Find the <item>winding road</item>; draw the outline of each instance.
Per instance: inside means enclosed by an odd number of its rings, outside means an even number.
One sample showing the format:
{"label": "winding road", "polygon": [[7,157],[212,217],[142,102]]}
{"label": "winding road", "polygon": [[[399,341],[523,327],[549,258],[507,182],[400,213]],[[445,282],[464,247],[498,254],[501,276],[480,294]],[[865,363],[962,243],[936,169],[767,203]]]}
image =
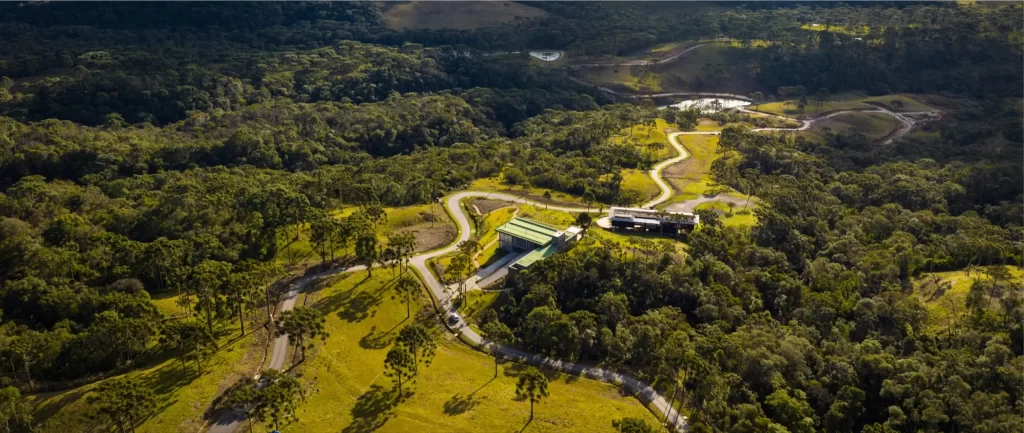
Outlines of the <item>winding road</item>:
{"label": "winding road", "polygon": [[[456,323],[448,325],[450,329],[472,343],[497,356],[621,386],[657,412],[660,418],[668,421],[668,426],[681,433],[687,432],[686,416],[680,416],[664,397],[646,383],[630,376],[605,369],[529,353],[512,347],[489,342],[461,319]],[[444,204],[460,230],[458,238],[446,247],[410,257],[410,263],[417,271],[426,287],[437,301],[436,307],[443,322],[451,311],[456,293],[451,292],[435,276],[427,264],[428,260],[456,251],[458,243],[470,239],[474,231],[460,203],[465,198],[484,198],[540,206],[555,210],[574,213],[590,211],[586,207],[552,205],[525,199],[511,194],[480,191],[461,191],[444,198]],[[674,191],[661,175],[664,169],[688,158],[689,154],[679,141],[681,135],[719,135],[719,131],[689,131],[668,133],[668,142],[678,152],[678,156],[660,162],[648,172],[662,193],[642,206],[652,208],[670,199]],[[937,112],[918,112],[896,113],[883,108],[864,110],[842,110],[812,119],[802,120],[798,128],[763,128],[750,130],[755,132],[800,131],[809,129],[814,123],[849,112],[877,112],[892,115],[901,123],[901,127],[887,138],[885,145],[909,132],[917,122],[906,115],[922,115],[935,116]],[[280,306],[279,312],[288,311],[294,307],[298,294],[318,280],[341,273],[364,270],[366,266],[354,266],[308,275],[293,283]],[[234,433],[245,419],[244,413],[237,411],[226,411],[209,426],[208,433]],[[279,336],[274,340],[268,368],[283,369],[287,358],[289,344],[287,336]],[[671,205],[675,209],[692,210],[697,204],[718,199],[702,197]],[[754,111],[739,106],[738,111],[784,118],[775,114]],[[704,93],[700,95],[748,99],[738,95]],[[607,216],[597,220],[599,226],[608,227]],[[636,97],[650,97],[659,95],[636,95]],[[616,94],[611,89],[601,89]],[[660,94],[667,96],[676,94]]]}

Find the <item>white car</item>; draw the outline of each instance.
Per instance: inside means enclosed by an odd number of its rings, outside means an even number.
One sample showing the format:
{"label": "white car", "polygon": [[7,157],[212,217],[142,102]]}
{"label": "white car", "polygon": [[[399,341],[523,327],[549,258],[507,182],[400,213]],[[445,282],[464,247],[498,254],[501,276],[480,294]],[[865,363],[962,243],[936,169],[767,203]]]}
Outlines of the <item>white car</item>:
{"label": "white car", "polygon": [[461,318],[458,313],[454,312],[453,312],[449,314],[448,319],[449,325],[454,325],[460,322]]}

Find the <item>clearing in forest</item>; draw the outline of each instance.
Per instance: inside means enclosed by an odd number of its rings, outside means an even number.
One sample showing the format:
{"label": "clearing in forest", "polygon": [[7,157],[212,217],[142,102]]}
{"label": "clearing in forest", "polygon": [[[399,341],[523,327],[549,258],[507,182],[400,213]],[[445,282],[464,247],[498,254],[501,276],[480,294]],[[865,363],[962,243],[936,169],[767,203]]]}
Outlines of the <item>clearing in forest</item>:
{"label": "clearing in forest", "polygon": [[[384,375],[384,359],[399,330],[415,321],[417,310],[430,307],[423,298],[413,307],[413,318],[407,319],[403,299],[394,292],[391,272],[377,269],[369,279],[364,271],[340,275],[334,284],[313,295],[318,299],[311,304],[325,315],[330,336],[301,367],[301,378],[312,388],[308,398],[298,409],[299,422],[289,426],[289,430],[314,433],[371,431],[386,432],[431,431],[464,432],[516,432],[521,430],[529,418],[529,404],[515,399],[515,386],[522,368],[518,364],[501,363],[498,377],[494,378],[494,358],[470,349],[437,328],[433,318],[424,322],[439,340],[436,354],[429,366],[420,363],[419,371],[409,383],[404,384],[404,398],[399,402],[391,379]],[[639,417],[656,426],[658,421],[638,400],[620,395],[620,389],[612,385],[548,371],[550,396],[536,405],[536,417],[529,426],[530,432],[579,432],[610,431],[612,420],[628,416]]]}
{"label": "clearing in forest", "polygon": [[531,19],[547,17],[548,13],[541,9],[517,2],[497,2],[417,1],[395,5],[385,12],[388,27],[392,29],[448,29],[467,30],[497,26],[499,24],[511,22],[518,18]]}

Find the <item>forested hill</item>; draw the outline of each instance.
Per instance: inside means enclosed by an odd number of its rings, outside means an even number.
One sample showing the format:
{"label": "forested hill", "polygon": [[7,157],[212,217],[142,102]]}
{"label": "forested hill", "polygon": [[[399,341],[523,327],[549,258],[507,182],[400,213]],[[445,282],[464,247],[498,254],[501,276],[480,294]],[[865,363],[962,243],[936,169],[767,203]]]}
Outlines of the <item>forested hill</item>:
{"label": "forested hill", "polygon": [[[623,174],[643,174],[659,160],[660,126],[723,133],[706,141],[697,183],[751,198],[756,225],[727,228],[711,210],[701,210],[702,228],[674,240],[682,255],[619,245],[581,245],[507,281],[508,301],[484,316],[490,329],[504,325],[522,348],[632,373],[668,392],[676,382],[694,432],[1013,432],[1021,430],[1024,307],[1013,285],[1020,276],[1024,198],[1020,5],[778,5],[554,2],[533,4],[546,16],[471,30],[389,29],[384,5],[370,2],[85,3],[0,3],[0,389],[0,425],[28,429],[21,407],[7,396],[68,389],[144,368],[171,357],[200,360],[230,324],[265,324],[262,310],[281,299],[281,277],[304,272],[303,262],[285,270],[280,249],[293,243],[348,252],[334,266],[378,258],[377,229],[384,208],[428,204],[480,180],[507,190],[565,193],[601,205],[634,205],[646,198],[629,188]],[[527,56],[493,53],[530,48],[565,49],[568,59],[651,58],[667,45],[714,41],[735,50],[730,70],[744,71],[766,99],[796,105],[801,97],[854,91],[886,96],[873,103],[920,100],[942,111],[941,117],[885,146],[855,130],[822,130],[820,141],[797,134],[752,133],[748,125],[775,119],[740,113],[657,110],[652,100],[618,99],[566,76],[572,72]],[[972,281],[932,300],[919,294],[921,285],[945,286],[946,277]],[[182,299],[183,317],[170,321],[152,299]],[[822,100],[822,113],[853,103]]]}

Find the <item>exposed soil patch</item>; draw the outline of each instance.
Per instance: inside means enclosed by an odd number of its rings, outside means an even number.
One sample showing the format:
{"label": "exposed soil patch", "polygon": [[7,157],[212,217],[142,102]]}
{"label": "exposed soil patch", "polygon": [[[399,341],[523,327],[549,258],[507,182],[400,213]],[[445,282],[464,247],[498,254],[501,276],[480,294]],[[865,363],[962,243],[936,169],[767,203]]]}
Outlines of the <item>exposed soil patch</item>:
{"label": "exposed soil patch", "polygon": [[495,210],[513,205],[506,201],[487,199],[481,199],[477,198],[470,201],[470,204],[477,207],[482,214],[487,214]]}
{"label": "exposed soil patch", "polygon": [[417,253],[427,251],[447,245],[455,240],[457,233],[455,228],[448,224],[435,222],[431,223],[422,223],[402,228],[394,231],[398,233],[416,231],[416,246],[414,250]]}

